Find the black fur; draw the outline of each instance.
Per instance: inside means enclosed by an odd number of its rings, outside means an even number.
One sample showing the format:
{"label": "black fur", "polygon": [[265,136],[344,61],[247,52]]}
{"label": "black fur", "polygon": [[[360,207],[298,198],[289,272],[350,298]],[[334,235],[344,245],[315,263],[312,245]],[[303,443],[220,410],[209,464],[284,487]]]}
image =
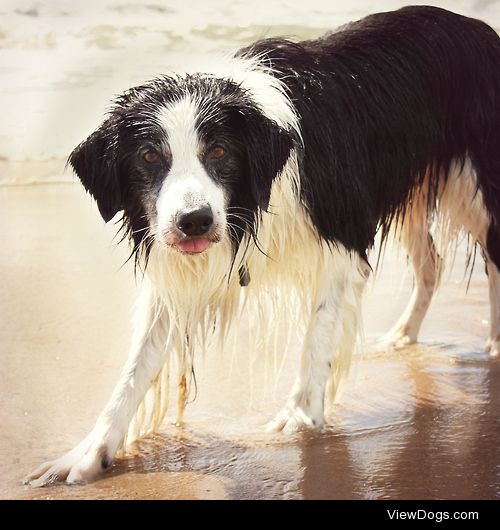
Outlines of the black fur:
{"label": "black fur", "polygon": [[113,115],[101,125],[101,127],[75,149],[70,156],[69,161],[75,171],[80,178],[86,190],[90,192],[96,200],[100,212],[105,222],[110,221],[116,213],[124,208],[123,195],[123,184],[120,182],[126,179],[120,177],[119,170],[119,156],[118,152],[119,140],[119,134],[118,119]]}
{"label": "black fur", "polygon": [[295,43],[284,39],[262,40],[240,51],[238,55],[259,57],[285,83],[300,120],[303,144],[292,134],[266,118],[242,88],[231,82],[206,75],[161,78],[127,92],[117,100],[106,122],[70,155],[70,162],[88,191],[94,196],[106,222],[122,209],[125,228],[133,238],[135,250],[146,248],[147,220],[145,197],[153,195],[168,174],[169,152],[162,153],[162,161],[155,168],[144,166],[141,156],[145,149],[164,149],[163,133],[156,120],[158,109],[187,91],[200,100],[199,130],[207,146],[215,139],[229,149],[223,163],[203,160],[208,174],[226,187],[231,198],[228,213],[231,234],[236,249],[246,231],[255,237],[261,211],[268,209],[272,182],[284,165],[293,148],[297,152],[300,169],[301,198],[320,237],[333,244],[338,242],[365,257],[379,228],[385,237],[391,223],[404,221],[405,210],[427,175],[430,179],[429,209],[434,207],[439,174],[446,175],[452,161],[471,158],[491,221],[486,249],[500,268],[500,37],[485,23],[433,7],[408,7],[397,11],[373,15],[320,39]]}
{"label": "black fur", "polygon": [[[243,56],[260,56],[286,85],[300,118],[304,147],[300,169],[302,199],[320,235],[330,242],[339,241],[346,247],[363,255],[370,246],[379,227],[386,233],[393,219],[402,220],[409,199],[429,170],[434,192],[439,170],[447,171],[452,159],[463,160],[469,155],[477,172],[478,183],[494,225],[500,227],[500,38],[486,23],[432,7],[407,7],[397,11],[369,16],[320,39],[295,43],[281,39],[264,40],[240,51]],[[488,236],[488,250],[500,268],[499,229],[494,227]]]}
{"label": "black fur", "polygon": [[198,97],[202,111],[198,119],[197,128],[206,145],[210,145],[213,140],[225,146],[232,161],[226,158],[216,167],[211,167],[205,164],[208,174],[220,182],[227,189],[230,199],[228,211],[228,219],[231,225],[230,231],[236,250],[244,234],[250,232],[255,239],[261,210],[267,212],[273,181],[283,168],[293,147],[298,145],[298,140],[294,134],[284,130],[266,118],[239,87],[233,83],[219,79],[201,77],[196,77]]}

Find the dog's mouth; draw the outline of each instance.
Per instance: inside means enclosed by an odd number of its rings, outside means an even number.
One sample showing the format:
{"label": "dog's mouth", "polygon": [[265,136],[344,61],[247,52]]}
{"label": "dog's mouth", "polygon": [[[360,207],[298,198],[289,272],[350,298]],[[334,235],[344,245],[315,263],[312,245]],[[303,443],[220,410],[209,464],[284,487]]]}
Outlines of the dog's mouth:
{"label": "dog's mouth", "polygon": [[212,242],[208,237],[201,236],[197,237],[192,237],[181,240],[172,245],[179,251],[186,254],[199,254],[205,251],[209,247]]}
{"label": "dog's mouth", "polygon": [[173,227],[168,230],[159,233],[159,238],[163,244],[180,253],[186,255],[198,255],[204,253],[215,244],[219,243],[224,236],[224,232],[219,225],[214,225],[210,230],[203,234],[190,235],[186,235],[176,228]]}

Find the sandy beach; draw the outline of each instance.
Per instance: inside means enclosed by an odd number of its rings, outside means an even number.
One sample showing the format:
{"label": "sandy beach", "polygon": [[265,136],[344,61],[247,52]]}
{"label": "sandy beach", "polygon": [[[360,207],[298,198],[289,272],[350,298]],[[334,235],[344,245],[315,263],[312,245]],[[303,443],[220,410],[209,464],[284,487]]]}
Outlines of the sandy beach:
{"label": "sandy beach", "polygon": [[488,320],[487,285],[481,262],[476,265],[467,294],[463,251],[459,251],[452,274],[445,274],[444,283],[432,305],[422,331],[420,344],[401,350],[379,349],[373,341],[389,328],[403,308],[412,286],[402,253],[389,249],[379,278],[369,287],[365,307],[366,345],[356,358],[349,383],[340,403],[329,411],[329,424],[323,431],[291,435],[267,435],[261,428],[282,405],[296,369],[298,346],[291,349],[278,382],[271,377],[265,363],[238,357],[229,360],[211,351],[196,364],[198,391],[195,401],[187,406],[184,428],[174,427],[171,410],[159,434],[139,443],[134,454],[118,462],[100,480],[86,486],[33,489],[21,484],[22,477],[41,462],[61,455],[87,434],[110,393],[126,356],[130,334],[130,317],[136,286],[126,246],[113,244],[114,226],[104,226],[92,201],[76,184],[0,187],[0,208],[7,222],[0,234],[1,295],[0,338],[2,344],[0,438],[3,471],[0,486],[0,498],[234,499],[459,498],[497,498],[500,494],[497,470],[499,459],[497,423],[500,411],[500,363],[490,360],[483,349]]}

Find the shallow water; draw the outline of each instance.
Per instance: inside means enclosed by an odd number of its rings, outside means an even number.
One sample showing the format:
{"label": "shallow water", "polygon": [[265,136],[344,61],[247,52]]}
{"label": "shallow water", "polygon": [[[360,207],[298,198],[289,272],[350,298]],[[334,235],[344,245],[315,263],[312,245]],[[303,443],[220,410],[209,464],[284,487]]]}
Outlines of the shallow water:
{"label": "shallow water", "polygon": [[265,360],[249,359],[243,352],[230,359],[212,351],[197,361],[198,394],[186,410],[184,428],[174,427],[171,411],[159,434],[138,443],[134,454],[117,462],[109,472],[92,484],[74,487],[59,486],[38,490],[21,485],[22,477],[41,462],[62,455],[88,432],[108,397],[126,356],[130,332],[130,314],[135,288],[131,264],[121,267],[127,256],[127,248],[111,244],[114,228],[103,225],[94,204],[77,185],[49,185],[0,188],[0,207],[5,221],[0,236],[2,281],[0,285],[0,341],[3,355],[0,367],[0,412],[1,498],[231,498],[313,499],[324,498],[500,498],[499,450],[500,362],[490,360],[483,350],[488,318],[487,286],[482,263],[477,263],[466,294],[463,248],[459,249],[453,271],[447,274],[422,328],[421,344],[398,350],[379,348],[373,340],[387,330],[401,312],[412,286],[403,257],[389,248],[381,275],[369,290],[365,306],[366,343],[357,359],[341,402],[329,409],[328,426],[322,431],[292,435],[267,435],[260,428],[282,406],[296,369],[298,344],[293,346],[277,383]]}

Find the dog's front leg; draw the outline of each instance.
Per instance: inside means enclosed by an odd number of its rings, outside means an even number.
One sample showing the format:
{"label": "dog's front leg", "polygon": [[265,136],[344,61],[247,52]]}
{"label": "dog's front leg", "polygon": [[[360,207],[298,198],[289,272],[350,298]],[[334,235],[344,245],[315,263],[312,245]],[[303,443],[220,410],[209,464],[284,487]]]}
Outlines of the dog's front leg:
{"label": "dog's front leg", "polygon": [[328,381],[335,387],[348,372],[352,352],[355,346],[362,293],[368,273],[367,269],[356,257],[348,258],[344,256],[339,258],[340,266],[334,271],[328,270],[323,273],[323,280],[319,282],[312,308],[311,318],[303,348],[299,372],[286,405],[266,427],[268,431],[279,431],[292,432],[312,427],[321,427],[324,423],[325,394]]}
{"label": "dog's front leg", "polygon": [[119,380],[109,401],[100,415],[94,427],[87,437],[73,449],[57,460],[45,463],[25,478],[25,483],[38,487],[61,481],[72,483],[84,482],[92,479],[99,473],[110,466],[117,451],[128,430],[129,424],[152,382],[159,372],[166,360],[169,347],[169,325],[167,315],[148,282],[145,281],[140,294],[135,320],[135,327],[133,341],[130,353]]}

